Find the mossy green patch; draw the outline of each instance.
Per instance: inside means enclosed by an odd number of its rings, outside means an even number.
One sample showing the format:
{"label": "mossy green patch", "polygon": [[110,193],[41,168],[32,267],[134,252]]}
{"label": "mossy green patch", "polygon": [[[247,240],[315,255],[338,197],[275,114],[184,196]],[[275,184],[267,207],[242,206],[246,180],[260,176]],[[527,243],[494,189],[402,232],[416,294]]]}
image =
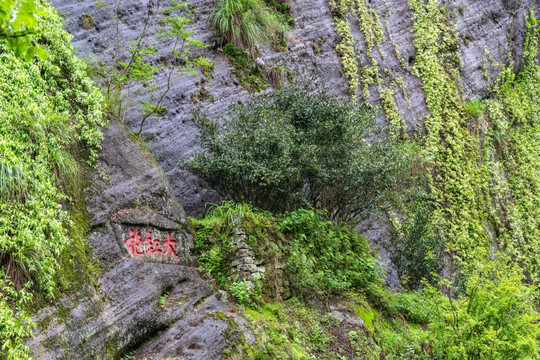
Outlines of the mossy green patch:
{"label": "mossy green patch", "polygon": [[374,320],[379,317],[379,313],[370,307],[365,305],[355,305],[354,308],[354,312],[357,314],[359,318],[363,320],[364,324],[369,331],[373,334],[375,330],[375,325]]}
{"label": "mossy green patch", "polygon": [[236,77],[242,86],[251,92],[260,92],[266,88],[265,84],[264,73],[262,66],[249,59],[249,56],[247,52],[237,47],[230,42],[223,47],[223,53],[233,68],[233,72]]}

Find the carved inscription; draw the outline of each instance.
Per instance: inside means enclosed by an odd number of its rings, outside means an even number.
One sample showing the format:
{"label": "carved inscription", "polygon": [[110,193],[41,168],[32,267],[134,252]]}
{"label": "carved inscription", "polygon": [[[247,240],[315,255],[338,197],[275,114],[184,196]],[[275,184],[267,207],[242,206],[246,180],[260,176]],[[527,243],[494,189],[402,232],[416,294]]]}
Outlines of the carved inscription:
{"label": "carved inscription", "polygon": [[152,231],[149,231],[143,241],[140,230],[130,229],[129,232],[129,237],[125,240],[125,244],[132,255],[143,256],[148,255],[161,254],[164,256],[171,255],[175,257],[180,257],[175,250],[176,240],[173,239],[171,232],[167,232],[167,240],[162,242],[162,240],[157,238],[153,238]]}

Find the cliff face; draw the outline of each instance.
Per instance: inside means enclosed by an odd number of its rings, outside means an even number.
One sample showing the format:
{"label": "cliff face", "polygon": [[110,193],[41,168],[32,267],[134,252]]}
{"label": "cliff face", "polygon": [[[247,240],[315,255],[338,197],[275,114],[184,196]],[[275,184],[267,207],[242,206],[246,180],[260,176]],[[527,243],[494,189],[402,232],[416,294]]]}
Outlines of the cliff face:
{"label": "cliff face", "polygon": [[[175,80],[164,104],[168,108],[163,116],[150,118],[145,125],[143,137],[170,180],[175,195],[181,200],[189,215],[198,215],[206,202],[216,202],[220,198],[196,178],[178,168],[178,162],[191,156],[200,149],[197,131],[191,121],[193,111],[198,110],[213,116],[225,113],[231,104],[249,102],[250,95],[237,81],[228,62],[219,50],[215,33],[209,25],[208,16],[217,7],[213,0],[190,1],[190,5],[196,10],[196,21],[192,28],[194,35],[212,46],[203,53],[216,63],[212,78],[204,77],[185,77]],[[460,41],[459,54],[462,64],[461,79],[465,96],[474,99],[485,96],[488,90],[483,74],[485,68],[491,81],[495,73],[492,62],[515,63],[519,64],[524,36],[524,15],[528,10],[540,7],[536,1],[485,1],[442,2],[440,6],[447,6]],[[426,112],[425,99],[420,80],[410,68],[416,56],[411,33],[413,25],[412,14],[407,1],[372,0],[366,3],[366,9],[376,12],[383,37],[369,54],[357,15],[349,15],[351,33],[355,41],[355,52],[360,66],[368,66],[371,58],[376,60],[378,70],[386,83],[401,78],[402,86],[395,86],[394,97],[397,108],[410,130],[421,127]],[[294,72],[297,80],[314,76],[332,87],[336,93],[345,94],[348,84],[335,48],[338,40],[332,21],[331,5],[325,0],[292,1],[292,15],[296,22],[288,34],[288,51],[275,53],[268,45],[260,54],[265,64],[283,65]],[[116,22],[112,15],[116,3],[105,3],[106,7],[98,7],[94,1],[88,0],[75,3],[68,0],[53,0],[53,5],[66,16],[65,28],[74,35],[73,44],[81,57],[89,56],[99,61],[112,57],[115,48]],[[124,44],[139,37],[146,10],[146,2],[119,1],[119,43]],[[134,130],[138,128],[141,116],[132,112],[126,119],[128,127]],[[199,93],[203,87],[214,100],[193,101],[190,95]],[[369,88],[370,94],[369,101],[378,104],[380,100],[377,86],[372,84]],[[92,15],[95,24],[89,29],[83,28],[81,19],[86,15]],[[165,85],[165,74],[158,74],[158,84]],[[363,98],[360,90],[357,98]]]}
{"label": "cliff face", "polygon": [[[163,116],[148,118],[141,137],[148,143],[148,150],[131,137],[123,126],[113,121],[105,133],[105,141],[100,160],[108,179],[95,176],[86,194],[91,220],[90,244],[103,272],[97,288],[88,287],[80,299],[64,299],[56,309],[46,309],[37,316],[40,325],[36,337],[29,344],[38,359],[74,358],[118,358],[127,354],[136,354],[137,358],[163,358],[167,356],[190,356],[194,359],[217,359],[228,348],[230,339],[246,329],[230,327],[229,316],[242,325],[242,320],[213,288],[212,282],[199,276],[190,255],[194,240],[185,215],[199,215],[207,202],[218,202],[220,197],[198,179],[177,167],[179,162],[201,150],[198,132],[191,120],[196,110],[213,117],[225,114],[231,105],[250,101],[251,94],[239,84],[231,66],[220,50],[215,34],[209,25],[208,16],[216,7],[214,0],[194,0],[189,3],[197,12],[197,20],[192,27],[195,36],[211,46],[202,52],[216,64],[211,76],[186,77],[175,79],[164,104],[167,108]],[[416,55],[412,34],[413,16],[407,0],[371,0],[364,5],[378,21],[382,36],[371,50],[367,43],[365,27],[352,12],[347,18],[355,44],[354,49],[360,68],[376,67],[383,85],[370,84],[365,88],[362,76],[356,97],[381,105],[381,91],[391,88],[396,107],[408,130],[422,130],[422,119],[427,113],[425,96],[420,79],[412,68]],[[472,99],[485,97],[489,91],[488,84],[495,78],[497,62],[519,64],[524,40],[524,13],[540,6],[535,0],[464,1],[440,3],[447,7],[451,24],[459,38],[460,84],[465,97]],[[340,40],[333,25],[333,5],[327,0],[292,1],[292,14],[295,22],[287,36],[288,51],[276,52],[269,46],[261,50],[260,58],[266,64],[283,66],[292,72],[296,81],[315,79],[330,86],[333,92],[345,95],[350,85],[335,49]],[[100,6],[94,1],[52,0],[54,7],[65,16],[65,28],[74,35],[73,44],[81,57],[89,56],[100,62],[110,58],[115,51],[116,21],[111,15],[113,8],[118,5],[119,44],[137,40],[146,11],[146,2],[125,0]],[[127,129],[137,131],[141,116],[132,110],[126,118]],[[194,100],[191,94],[199,94],[202,89],[209,94],[203,100]],[[83,26],[82,19],[89,14],[94,19],[91,27]],[[165,73],[157,74],[159,85],[166,85]],[[167,255],[165,240],[176,241]],[[368,236],[379,238],[383,231],[371,231]],[[58,320],[62,312],[66,314],[66,320]],[[387,121],[383,113],[379,121]],[[145,242],[151,232],[150,243]],[[136,242],[140,234],[140,247]]]}

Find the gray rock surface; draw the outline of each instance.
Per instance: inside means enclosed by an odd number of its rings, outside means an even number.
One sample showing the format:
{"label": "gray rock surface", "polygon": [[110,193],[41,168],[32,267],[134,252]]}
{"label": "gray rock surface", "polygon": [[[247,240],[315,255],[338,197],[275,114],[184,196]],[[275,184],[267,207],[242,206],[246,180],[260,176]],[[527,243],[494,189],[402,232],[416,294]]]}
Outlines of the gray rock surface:
{"label": "gray rock surface", "polygon": [[340,323],[344,323],[355,326],[360,328],[364,328],[364,321],[360,318],[351,310],[347,307],[334,306],[330,306],[330,315],[336,320]]}
{"label": "gray rock surface", "polygon": [[[97,287],[84,286],[78,294],[64,297],[55,306],[44,309],[35,317],[39,327],[29,345],[36,359],[119,359],[128,353],[138,359],[159,359],[181,357],[196,359],[219,359],[229,342],[242,335],[244,321],[234,314],[226,301],[219,301],[212,281],[202,279],[195,268],[188,266],[193,239],[186,220],[184,210],[172,192],[166,176],[147,150],[128,133],[123,125],[114,122],[104,131],[105,141],[99,161],[108,177],[104,178],[94,174],[88,193],[88,209],[93,220],[88,238],[94,257],[103,271]],[[177,242],[174,246],[179,256],[131,255],[119,237],[134,226],[139,226],[143,234],[151,230],[163,239],[163,234],[172,232]],[[231,326],[232,322],[239,323],[241,327]]]}

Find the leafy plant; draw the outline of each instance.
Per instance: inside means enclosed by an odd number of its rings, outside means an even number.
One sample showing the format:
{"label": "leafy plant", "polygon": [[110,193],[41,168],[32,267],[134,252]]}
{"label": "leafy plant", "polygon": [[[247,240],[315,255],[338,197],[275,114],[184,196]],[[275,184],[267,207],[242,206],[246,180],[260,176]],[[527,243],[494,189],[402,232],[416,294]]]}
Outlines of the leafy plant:
{"label": "leafy plant", "polygon": [[322,295],[342,293],[350,289],[359,289],[370,283],[378,281],[374,259],[369,255],[369,247],[366,240],[353,229],[344,224],[339,226],[335,226],[332,222],[323,220],[325,216],[324,212],[301,209],[296,211],[283,214],[275,228],[289,238],[288,247],[285,251],[286,261],[283,266],[288,270],[284,275],[288,280],[292,295],[298,296],[318,294]]}
{"label": "leafy plant", "polygon": [[478,358],[487,359],[499,359],[505,357],[516,359],[530,359],[538,357],[540,329],[539,324],[540,316],[535,310],[532,290],[522,283],[521,269],[507,266],[499,262],[492,262],[474,272],[466,282],[463,293],[455,297],[451,293],[453,289],[447,281],[443,281],[441,290],[431,289],[433,315],[430,324],[433,353],[439,358],[450,359]]}
{"label": "leafy plant", "polygon": [[222,0],[217,8],[210,16],[210,20],[213,27],[229,42],[240,48],[250,51],[254,50],[256,46],[261,44],[266,41],[275,34],[279,27],[279,23],[274,15],[262,0]]}
{"label": "leafy plant", "polygon": [[276,212],[296,209],[307,205],[319,209],[326,209],[329,217],[337,222],[345,220],[354,221],[362,212],[375,209],[396,199],[398,190],[406,186],[410,180],[411,147],[401,146],[392,138],[377,139],[372,131],[374,111],[369,105],[332,97],[325,90],[312,93],[306,88],[290,87],[259,98],[247,106],[234,107],[230,117],[221,121],[221,126],[201,115],[196,116],[195,121],[201,131],[202,140],[208,151],[180,164],[203,179],[225,197],[239,202],[248,201],[260,208]]}
{"label": "leafy plant", "polygon": [[40,59],[44,59],[48,55],[42,46],[38,44],[38,40],[43,31],[39,21],[41,17],[46,16],[48,12],[41,6],[36,4],[34,0],[24,0],[20,1],[12,0],[2,0],[0,3],[0,39],[4,40],[10,49],[14,51],[16,56],[30,62],[36,53]]}
{"label": "leafy plant", "polygon": [[252,301],[252,296],[255,291],[254,286],[245,280],[241,280],[243,281],[238,281],[234,282],[230,285],[228,289],[231,294],[240,304],[248,306]]}
{"label": "leafy plant", "polygon": [[478,99],[468,103],[465,108],[466,112],[473,118],[478,118],[484,114],[485,110],[485,106],[482,101]]}
{"label": "leafy plant", "polygon": [[165,305],[165,303],[168,298],[170,295],[170,291],[166,291],[159,297],[158,304],[162,309]]}
{"label": "leafy plant", "polygon": [[25,343],[35,326],[30,315],[41,299],[53,300],[65,287],[66,280],[73,271],[74,262],[80,264],[84,273],[91,266],[80,239],[86,232],[84,217],[79,211],[82,187],[81,175],[85,161],[94,166],[103,136],[99,128],[107,123],[103,119],[103,98],[100,91],[87,75],[85,66],[76,56],[70,44],[70,35],[62,29],[62,20],[50,5],[44,2],[40,6],[42,33],[39,37],[48,56],[29,63],[20,58],[4,43],[0,44],[0,211],[0,321],[0,358],[23,360],[30,359],[29,351]]}
{"label": "leafy plant", "polygon": [[413,207],[413,215],[392,231],[389,241],[384,244],[391,255],[390,257],[398,272],[402,280],[402,284],[409,289],[415,289],[419,287],[424,279],[433,282],[442,269],[443,249],[443,242],[441,237],[432,223],[431,214],[427,201],[423,199],[417,199]]}

